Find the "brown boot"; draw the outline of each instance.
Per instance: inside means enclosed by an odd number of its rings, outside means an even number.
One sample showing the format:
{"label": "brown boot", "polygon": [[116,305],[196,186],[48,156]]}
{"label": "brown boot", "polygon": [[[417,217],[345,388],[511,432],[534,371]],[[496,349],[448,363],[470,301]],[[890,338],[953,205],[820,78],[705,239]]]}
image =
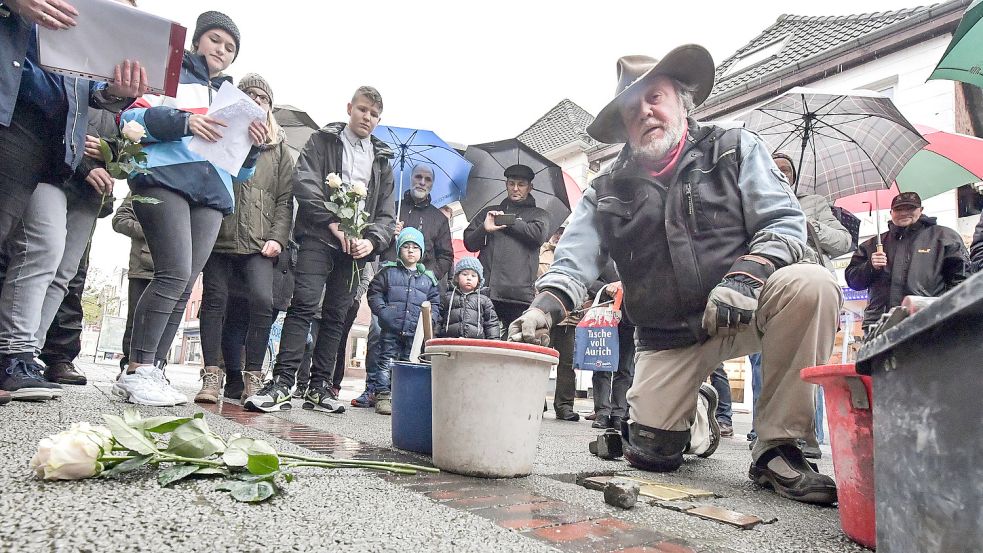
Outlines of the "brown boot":
{"label": "brown boot", "polygon": [[205,366],[201,372],[201,378],[203,382],[201,389],[194,399],[195,403],[209,403],[213,404],[218,403],[221,393],[224,377],[224,373],[221,368],[214,366]]}
{"label": "brown boot", "polygon": [[263,385],[262,371],[244,371],[241,372],[243,380],[243,390],[240,400],[244,401],[249,397],[257,393]]}

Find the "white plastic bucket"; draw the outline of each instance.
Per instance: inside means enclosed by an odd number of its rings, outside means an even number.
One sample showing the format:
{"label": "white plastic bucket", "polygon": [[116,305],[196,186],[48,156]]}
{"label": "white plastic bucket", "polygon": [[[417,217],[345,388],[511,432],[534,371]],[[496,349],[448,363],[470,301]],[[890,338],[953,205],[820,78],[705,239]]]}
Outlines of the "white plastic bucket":
{"label": "white plastic bucket", "polygon": [[433,462],[440,469],[464,475],[495,478],[520,477],[531,473],[535,461],[545,396],[551,368],[557,364],[558,354],[555,350],[526,344],[466,339],[436,339],[428,342],[427,353],[432,363]]}

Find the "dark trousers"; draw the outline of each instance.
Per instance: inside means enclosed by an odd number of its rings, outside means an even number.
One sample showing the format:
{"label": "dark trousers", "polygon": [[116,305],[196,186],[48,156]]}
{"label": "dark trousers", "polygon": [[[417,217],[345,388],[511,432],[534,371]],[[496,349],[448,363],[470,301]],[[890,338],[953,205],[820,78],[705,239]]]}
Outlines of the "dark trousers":
{"label": "dark trousers", "polygon": [[573,410],[576,393],[576,376],[573,365],[574,344],[576,325],[557,325],[552,328],[550,335],[550,346],[560,353],[556,371],[556,384],[554,396],[554,410],[558,413]]}
{"label": "dark trousers", "polygon": [[130,363],[148,364],[166,359],[195,281],[209,257],[223,217],[220,211],[205,206],[189,204],[184,196],[163,187],[142,187],[133,193],[158,199],[159,203],[133,202],[134,213],[141,224],[154,262],[154,277],[137,304],[134,315],[130,355]]}
{"label": "dark trousers", "polygon": [[320,320],[315,318],[312,322],[310,335],[311,339],[306,343],[304,355],[296,377],[296,384],[299,389],[307,389],[310,379],[312,363],[317,340],[317,336],[320,326]]}
{"label": "dark trousers", "polygon": [[[257,254],[244,255],[212,253],[203,269],[203,292],[200,322],[202,355],[206,366],[219,366],[222,356],[223,327],[231,322],[230,318],[240,318],[246,325],[246,371],[258,371],[262,369],[274,313],[272,296],[273,290],[273,259]],[[245,295],[248,310],[231,313],[227,310],[231,288],[243,288],[239,291]]]}
{"label": "dark trousers", "polygon": [[89,259],[90,243],[81,259],[76,275],[69,281],[67,293],[59,307],[54,319],[47,331],[44,346],[39,356],[44,363],[49,366],[55,363],[72,363],[77,357],[81,351],[81,336],[83,328],[83,319],[82,296],[84,289]]}
{"label": "dark trousers", "polygon": [[136,306],[144,292],[150,284],[151,279],[139,278],[128,278],[128,300],[127,315],[122,342],[123,356],[124,354],[123,362],[128,361],[132,334],[133,323]]}
{"label": "dark trousers", "polygon": [[[347,364],[347,346],[348,338],[359,308],[359,303],[354,303],[347,313],[335,357],[335,362],[331,379],[331,387],[340,388],[344,377]],[[312,329],[313,342],[310,346],[310,355],[305,354],[304,362],[298,374],[298,384],[302,382],[306,385],[310,375],[311,367],[315,365],[323,366],[328,362],[330,352],[326,351],[319,339],[320,325],[316,320]],[[304,374],[305,364],[307,370],[306,379]]]}
{"label": "dark trousers", "polygon": [[502,340],[508,340],[508,329],[510,324],[529,308],[529,304],[508,302],[494,300],[493,304],[496,313],[503,328],[501,335]]}
{"label": "dark trousers", "polygon": [[715,414],[717,421],[728,425],[732,425],[732,393],[728,378],[723,366],[725,365],[721,364],[710,374],[710,380],[711,384],[718,393],[718,406]]}
{"label": "dark trousers", "polygon": [[594,372],[592,379],[595,414],[627,418],[627,392],[633,382],[635,349],[634,336],[635,327],[630,324],[623,322],[619,326],[619,363],[617,371],[611,372]]}
{"label": "dark trousers", "polygon": [[55,168],[64,167],[63,122],[59,132],[57,124],[47,124],[39,112],[18,102],[9,126],[0,126],[0,245],[5,243],[12,230],[21,219],[39,182],[57,182],[68,175],[58,176],[48,174]]}
{"label": "dark trousers", "polygon": [[320,302],[321,306],[321,326],[318,331],[318,339],[324,349],[321,358],[323,364],[312,363],[310,386],[320,387],[332,382],[332,374],[346,317],[354,299],[353,260],[350,256],[315,239],[305,237],[300,243],[296,268],[294,293],[284,323],[274,376],[292,386],[303,358],[314,315]]}

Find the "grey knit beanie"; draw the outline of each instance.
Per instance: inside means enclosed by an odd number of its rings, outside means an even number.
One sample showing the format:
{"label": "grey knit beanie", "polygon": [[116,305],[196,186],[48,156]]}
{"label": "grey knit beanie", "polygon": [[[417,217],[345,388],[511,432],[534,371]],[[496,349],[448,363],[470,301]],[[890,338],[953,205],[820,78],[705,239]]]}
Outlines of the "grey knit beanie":
{"label": "grey knit beanie", "polygon": [[479,260],[474,257],[467,256],[460,259],[456,264],[454,268],[454,275],[455,281],[459,273],[465,270],[471,270],[476,272],[479,278],[479,288],[483,282],[483,268]]}
{"label": "grey knit beanie", "polygon": [[274,98],[271,87],[263,77],[257,73],[248,73],[239,80],[238,88],[244,92],[249,88],[257,88],[265,92],[269,96],[271,105],[273,105],[273,98]]}
{"label": "grey knit beanie", "polygon": [[236,46],[236,50],[233,61],[237,58],[240,48],[240,33],[238,28],[234,22],[225,14],[217,11],[207,11],[198,16],[192,40],[192,44],[197,45],[202,35],[209,29],[217,28],[228,32],[232,37]]}

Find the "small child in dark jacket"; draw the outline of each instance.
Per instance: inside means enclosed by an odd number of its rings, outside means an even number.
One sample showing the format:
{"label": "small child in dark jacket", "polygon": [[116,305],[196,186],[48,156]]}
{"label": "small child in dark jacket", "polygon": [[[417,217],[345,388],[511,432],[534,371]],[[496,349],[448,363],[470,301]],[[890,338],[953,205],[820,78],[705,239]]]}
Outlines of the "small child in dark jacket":
{"label": "small child in dark jacket", "polygon": [[[375,383],[376,413],[391,415],[390,373],[393,361],[409,359],[423,301],[428,301],[435,307],[440,304],[436,277],[419,262],[424,250],[424,237],[420,231],[412,227],[407,227],[400,232],[397,239],[399,261],[382,263],[378,272],[370,284],[367,297],[370,309],[377,317],[381,328],[379,368]],[[440,309],[431,309],[434,328],[439,327]]]}
{"label": "small child in dark jacket", "polygon": [[501,332],[498,318],[490,298],[480,293],[483,276],[482,266],[476,257],[465,257],[455,265],[451,291],[445,292],[440,311],[445,321],[435,333],[440,337],[469,338],[498,340]]}

